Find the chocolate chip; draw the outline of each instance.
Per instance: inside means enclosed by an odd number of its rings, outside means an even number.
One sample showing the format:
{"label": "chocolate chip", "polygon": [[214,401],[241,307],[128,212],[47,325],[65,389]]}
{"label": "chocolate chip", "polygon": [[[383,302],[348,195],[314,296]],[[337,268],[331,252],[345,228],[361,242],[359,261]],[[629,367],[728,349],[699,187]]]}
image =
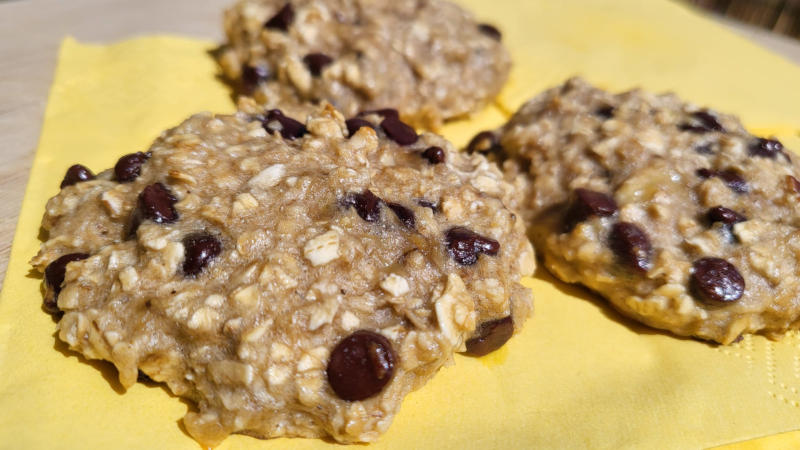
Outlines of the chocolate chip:
{"label": "chocolate chip", "polygon": [[177,200],[168,188],[161,183],[156,183],[145,187],[138,197],[137,208],[142,220],[151,220],[156,223],[169,223],[174,222],[179,218],[174,206]]}
{"label": "chocolate chip", "polygon": [[710,257],[695,261],[692,267],[691,283],[693,291],[704,301],[712,304],[729,303],[738,300],[742,295],[745,288],[745,281],[735,266],[723,259]]}
{"label": "chocolate chip", "polygon": [[368,110],[362,111],[357,115],[360,117],[371,115],[378,115],[384,118],[388,118],[399,119],[399,114],[397,110],[392,108],[384,108],[382,109]]}
{"label": "chocolate chip", "polygon": [[729,188],[735,192],[740,193],[745,193],[749,192],[749,186],[739,173],[732,169],[725,169],[727,170],[719,171],[718,175],[726,184]]}
{"label": "chocolate chip", "polygon": [[609,105],[610,106],[603,106],[595,110],[594,114],[605,119],[609,119],[613,117],[615,112],[615,108],[614,107]]}
{"label": "chocolate chip", "polygon": [[681,130],[699,134],[709,132],[725,132],[724,128],[718,120],[716,116],[705,110],[692,113],[693,121],[695,123],[684,123],[678,126]]}
{"label": "chocolate chip", "polygon": [[564,229],[566,232],[570,231],[580,222],[584,221],[593,216],[602,217],[612,216],[618,211],[618,206],[612,197],[606,194],[582,188],[579,188],[574,191],[572,200],[569,205],[564,218]]}
{"label": "chocolate chip", "polygon": [[359,216],[364,220],[372,223],[377,222],[380,218],[380,207],[383,202],[380,198],[374,195],[370,190],[366,189],[361,193],[353,193],[348,196],[345,201],[345,205],[354,207]]}
{"label": "chocolate chip", "polygon": [[415,129],[408,125],[397,118],[391,117],[385,117],[380,125],[383,129],[389,138],[401,145],[409,145],[414,144],[419,139]]}
{"label": "chocolate chip", "polygon": [[499,250],[499,244],[496,240],[482,236],[464,227],[456,227],[447,231],[445,235],[445,243],[448,249],[450,256],[458,263],[462,265],[472,265],[476,263],[480,253],[495,256]]}
{"label": "chocolate chip", "polygon": [[294,10],[290,3],[288,3],[283,7],[277,13],[264,24],[264,28],[271,29],[275,29],[283,31],[287,31],[289,26],[293,21],[295,15]]}
{"label": "chocolate chip", "polygon": [[375,129],[374,125],[368,121],[360,118],[353,118],[345,121],[346,126],[348,130],[348,137],[352,137],[359,129],[363,127],[367,127]]}
{"label": "chocolate chip", "polygon": [[483,356],[496,350],[503,346],[511,337],[514,331],[513,321],[510,315],[503,318],[482,323],[478,327],[474,335],[466,341],[466,353],[475,356]]}
{"label": "chocolate chip", "polygon": [[242,69],[242,73],[241,77],[242,81],[242,87],[245,92],[251,94],[253,93],[258,85],[270,78],[271,74],[268,66],[264,65],[258,65],[254,66],[246,65]]}
{"label": "chocolate chip", "polygon": [[650,241],[646,233],[635,224],[626,222],[618,222],[613,225],[609,238],[610,247],[622,264],[643,273],[647,272],[651,268],[652,248]]}
{"label": "chocolate chip", "polygon": [[328,66],[333,62],[333,58],[330,57],[322,53],[311,53],[302,58],[305,64],[313,76],[320,76],[324,67]]}
{"label": "chocolate chip", "polygon": [[421,153],[421,156],[428,160],[430,164],[435,164],[444,163],[446,156],[444,150],[438,146],[433,146],[428,148]]}
{"label": "chocolate chip", "polygon": [[777,140],[760,138],[756,138],[749,146],[749,151],[750,155],[755,156],[770,158],[774,159],[777,155],[782,153],[784,148],[781,142]]}
{"label": "chocolate chip", "polygon": [[693,116],[704,126],[708,129],[714,131],[725,131],[723,126],[718,120],[716,116],[707,111],[699,111],[694,113],[693,112]]}
{"label": "chocolate chip", "polygon": [[60,188],[62,189],[80,182],[92,180],[96,177],[94,175],[90,170],[84,166],[79,164],[77,164],[68,168],[64,177],[61,183]]}
{"label": "chocolate chip", "polygon": [[700,178],[707,179],[712,177],[717,176],[718,172],[707,168],[701,168],[696,171],[696,173]]}
{"label": "chocolate chip", "polygon": [[415,216],[413,211],[397,203],[387,203],[387,206],[394,212],[397,217],[406,227],[411,229],[415,228]]}
{"label": "chocolate chip", "polygon": [[741,214],[731,209],[720,206],[716,206],[708,210],[706,214],[708,221],[712,224],[716,222],[720,222],[727,225],[732,225],[736,223],[742,222],[747,220],[747,218]]}
{"label": "chocolate chip", "polygon": [[429,208],[435,213],[436,213],[440,212],[438,203],[434,202],[424,199],[420,199],[416,200],[417,205],[424,207]]}
{"label": "chocolate chip", "polygon": [[87,259],[90,254],[82,253],[71,253],[60,257],[52,262],[46,267],[44,275],[46,285],[51,289],[44,301],[43,306],[46,311],[51,314],[58,314],[60,311],[57,305],[57,300],[58,296],[61,291],[65,276],[66,268],[67,264],[71,262]]}
{"label": "chocolate chip", "polygon": [[707,143],[696,146],[694,149],[697,153],[702,154],[713,154],[714,152],[711,144],[710,143]]}
{"label": "chocolate chip", "polygon": [[149,158],[151,154],[147,153],[137,152],[138,153],[129,154],[124,156],[119,159],[114,168],[116,180],[123,183],[134,181],[140,175],[141,167]]}
{"label": "chocolate chip", "polygon": [[391,379],[394,373],[396,357],[390,342],[383,335],[367,330],[359,330],[341,340],[332,351],[326,370],[328,381],[335,394],[340,398],[347,401],[354,401],[363,400],[379,393]]}
{"label": "chocolate chip", "polygon": [[478,24],[479,31],[485,35],[495,40],[500,41],[502,40],[502,34],[497,28],[492,25],[486,23]]}
{"label": "chocolate chip", "polygon": [[189,235],[184,238],[183,243],[185,251],[185,257],[183,265],[183,272],[185,276],[192,277],[197,275],[215,258],[220,254],[222,249],[220,241],[216,237],[204,232]]}
{"label": "chocolate chip", "polygon": [[749,185],[737,171],[733,169],[728,169],[720,171],[704,168],[696,170],[697,175],[701,178],[706,179],[713,177],[718,177],[723,180],[728,187],[735,192],[740,193],[745,193],[749,192]]}
{"label": "chocolate chip", "polygon": [[470,153],[478,152],[483,154],[487,154],[495,151],[501,148],[498,140],[494,133],[490,131],[483,131],[474,136],[468,144],[466,150]]}
{"label": "chocolate chip", "polygon": [[308,132],[304,124],[296,120],[286,116],[279,109],[273,109],[268,111],[266,118],[262,122],[265,129],[270,133],[279,132],[284,139],[294,140],[303,136]]}

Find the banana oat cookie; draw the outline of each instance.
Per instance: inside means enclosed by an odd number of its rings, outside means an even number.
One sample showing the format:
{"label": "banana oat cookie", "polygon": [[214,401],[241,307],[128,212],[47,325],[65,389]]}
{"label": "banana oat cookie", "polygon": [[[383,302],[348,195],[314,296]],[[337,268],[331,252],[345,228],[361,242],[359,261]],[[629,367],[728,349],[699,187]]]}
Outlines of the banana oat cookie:
{"label": "banana oat cookie", "polygon": [[397,108],[404,120],[416,126],[435,129],[445,120],[472,113],[492,100],[505,82],[510,66],[510,57],[501,43],[500,31],[490,25],[477,23],[470,13],[450,2],[435,0],[241,0],[226,12],[224,22],[228,42],[219,49],[218,58],[225,75],[238,85],[240,93],[250,95],[269,108],[278,105],[289,113],[299,114],[304,111],[303,102],[326,100],[350,117],[361,111],[389,107]]}
{"label": "banana oat cookie", "polygon": [[521,220],[503,205],[515,193],[496,168],[482,156],[457,153],[449,142],[434,134],[418,134],[389,110],[346,121],[329,105],[301,123],[276,109],[257,114],[255,109],[230,116],[198,114],[158,138],[149,151],[123,156],[113,169],[96,175],[81,165],[68,169],[61,192],[48,202],[42,226],[50,235],[31,264],[46,275],[45,309],[59,316],[58,337],[87,358],[110,360],[118,369],[121,383],[128,388],[141,374],[196,402],[198,408],[183,419],[189,433],[204,445],[214,445],[233,432],[261,437],[330,435],[339,442],[373,441],[387,429],[404,396],[420,386],[459,351],[482,354],[501,346],[531,311],[531,292],[520,284],[520,277],[532,273],[535,260]]}
{"label": "banana oat cookie", "polygon": [[800,312],[800,171],[796,159],[777,140],[751,136],[735,117],[683,102],[674,95],[655,95],[639,90],[618,94],[607,93],[576,78],[529,101],[499,131],[479,133],[469,146],[473,152],[483,152],[503,161],[508,177],[528,189],[520,208],[537,250],[543,254],[547,268],[564,281],[584,284],[604,296],[621,312],[648,325],[681,334],[729,344],[741,334],[761,332],[775,338],[797,325]]}

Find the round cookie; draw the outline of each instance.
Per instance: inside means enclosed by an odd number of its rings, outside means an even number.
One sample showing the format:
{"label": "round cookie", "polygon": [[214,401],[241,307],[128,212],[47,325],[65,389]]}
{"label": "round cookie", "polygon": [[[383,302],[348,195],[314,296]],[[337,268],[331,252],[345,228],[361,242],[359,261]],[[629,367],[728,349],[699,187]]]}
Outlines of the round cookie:
{"label": "round cookie", "polygon": [[74,166],[67,171],[60,193],[48,201],[42,225],[49,235],[32,264],[45,274],[45,308],[58,317],[58,337],[87,358],[109,360],[117,367],[122,385],[128,388],[142,376],[167,385],[172,392],[195,402],[199,409],[183,418],[187,431],[203,445],[214,445],[233,432],[266,438],[280,436],[331,437],[341,442],[373,441],[388,428],[405,395],[422,385],[459,350],[481,355],[503,344],[531,311],[531,292],[520,284],[521,276],[532,274],[535,260],[521,220],[502,204],[515,194],[497,169],[482,156],[459,153],[445,139],[433,134],[417,134],[388,111],[347,121],[329,105],[301,123],[274,109],[262,114],[256,108],[230,116],[199,114],[161,135],[148,152],[123,156],[113,169],[94,175],[86,167]]}
{"label": "round cookie", "polygon": [[798,325],[800,285],[796,275],[800,270],[800,171],[795,158],[778,141],[750,135],[735,117],[683,102],[674,95],[656,95],[637,90],[616,95],[597,89],[576,78],[529,101],[499,130],[479,134],[470,144],[471,150],[502,160],[508,177],[527,191],[518,207],[529,225],[529,232],[547,267],[563,281],[584,284],[608,299],[622,313],[648,325],[686,336],[693,336],[728,344],[744,333],[761,332],[773,338]]}
{"label": "round cookie", "polygon": [[349,117],[361,111],[390,107],[399,109],[402,119],[415,126],[435,129],[445,120],[469,114],[481,108],[495,97],[506,80],[510,66],[510,56],[500,41],[500,32],[491,25],[477,23],[469,12],[450,2],[435,0],[241,0],[225,13],[224,25],[228,40],[216,53],[225,76],[238,85],[240,93],[251,95],[260,103],[269,107],[279,107],[292,114],[305,113],[303,103],[327,100]]}

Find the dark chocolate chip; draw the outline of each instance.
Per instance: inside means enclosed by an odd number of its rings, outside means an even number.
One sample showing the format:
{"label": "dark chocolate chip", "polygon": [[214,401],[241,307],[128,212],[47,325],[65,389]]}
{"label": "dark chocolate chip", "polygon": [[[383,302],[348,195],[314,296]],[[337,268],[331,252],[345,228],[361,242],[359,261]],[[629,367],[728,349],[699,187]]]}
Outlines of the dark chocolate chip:
{"label": "dark chocolate chip", "polygon": [[693,113],[693,116],[704,126],[710,130],[715,131],[725,131],[724,128],[715,115],[706,110]]}
{"label": "dark chocolate chip", "polygon": [[494,26],[486,23],[478,24],[479,31],[485,35],[495,40],[500,41],[502,40],[502,35],[500,31]]}
{"label": "dark chocolate chip", "polygon": [[697,153],[702,154],[712,154],[714,153],[712,145],[710,143],[707,143],[696,146],[694,149]]}
{"label": "dark chocolate chip", "polygon": [[324,67],[328,66],[333,62],[333,58],[330,57],[322,53],[311,53],[302,58],[305,64],[313,76],[320,76]]}
{"label": "dark chocolate chip", "polygon": [[60,186],[61,189],[75,184],[81,182],[92,180],[96,177],[94,175],[90,170],[84,166],[79,164],[77,164],[68,168]]}
{"label": "dark chocolate chip", "polygon": [[348,119],[345,123],[348,130],[348,137],[352,137],[359,129],[363,127],[367,127],[375,129],[374,125],[368,121],[360,118],[353,118],[352,119]]}
{"label": "dark chocolate chip", "polygon": [[609,119],[613,117],[615,112],[615,108],[612,106],[604,106],[595,110],[594,114],[605,119]]}
{"label": "dark chocolate chip", "polygon": [[749,146],[749,151],[750,155],[754,156],[770,158],[774,159],[777,155],[782,153],[784,148],[780,141],[772,139],[756,138]]}
{"label": "dark chocolate chip", "polygon": [[215,258],[221,253],[222,249],[220,241],[215,237],[205,232],[188,235],[184,238],[183,243],[185,251],[185,257],[183,265],[183,272],[185,276],[192,277],[197,275]]}
{"label": "dark chocolate chip", "polygon": [[606,194],[582,188],[579,188],[574,191],[572,199],[567,209],[564,219],[564,230],[568,232],[572,230],[578,223],[584,221],[593,216],[602,217],[612,216],[618,211],[618,206],[612,197]]}
{"label": "dark chocolate chip", "polygon": [[723,259],[710,257],[695,261],[692,268],[691,281],[691,286],[695,294],[703,301],[713,304],[723,304],[733,302],[742,297],[745,287],[745,281],[735,266]]}
{"label": "dark chocolate chip", "polygon": [[304,124],[296,120],[286,116],[278,109],[272,109],[267,112],[267,115],[262,122],[265,129],[270,133],[279,132],[284,139],[294,140],[303,136],[308,132]]}
{"label": "dark chocolate chip", "polygon": [[119,159],[114,168],[116,180],[123,183],[133,181],[140,175],[141,167],[150,157],[149,153],[136,152],[138,153],[129,154],[124,156]]}
{"label": "dark chocolate chip", "polygon": [[651,268],[652,246],[646,233],[636,225],[628,222],[618,222],[613,225],[609,238],[610,247],[621,263],[627,267],[634,269],[642,273],[646,272]]}
{"label": "dark chocolate chip", "polygon": [[479,253],[495,256],[500,248],[499,244],[496,240],[482,236],[464,227],[456,227],[447,231],[445,235],[445,243],[448,249],[450,256],[458,263],[462,265],[472,265],[477,262]]}
{"label": "dark chocolate chip", "polygon": [[503,318],[486,322],[480,324],[474,335],[466,341],[466,353],[475,356],[483,356],[496,350],[503,346],[512,336],[514,331],[513,321],[511,315]]}
{"label": "dark chocolate chip", "polygon": [[419,199],[415,202],[420,206],[425,207],[430,209],[435,213],[436,213],[440,212],[438,203],[434,202],[424,199]]}
{"label": "dark chocolate chip", "polygon": [[715,171],[707,168],[701,168],[696,171],[696,174],[701,178],[705,179],[717,176],[719,173]]}
{"label": "dark chocolate chip", "polygon": [[727,169],[722,171],[718,171],[706,168],[702,168],[695,171],[700,178],[707,179],[713,177],[718,177],[725,182],[728,187],[735,192],[740,193],[745,193],[749,192],[749,185],[739,173],[733,169]]}
{"label": "dark chocolate chip", "polygon": [[412,229],[415,228],[415,216],[412,210],[401,205],[397,203],[387,203],[387,205],[395,214],[400,221],[407,227]]}
{"label": "dark chocolate chip", "polygon": [[177,200],[168,188],[161,183],[156,183],[145,187],[138,197],[137,208],[143,220],[151,220],[157,223],[168,223],[175,222],[178,218],[178,214],[174,207]]}
{"label": "dark chocolate chip", "polygon": [[354,207],[359,216],[364,220],[372,223],[377,222],[380,218],[380,208],[383,201],[368,189],[367,189],[360,193],[353,193],[348,196],[345,201],[345,205]]}
{"label": "dark chocolate chip", "polygon": [[725,132],[724,128],[718,120],[716,116],[705,110],[692,113],[693,123],[684,123],[678,126],[681,130],[701,134],[699,133],[714,132]]}
{"label": "dark chocolate chip", "polygon": [[282,31],[287,31],[294,19],[295,14],[293,8],[289,2],[283,7],[277,13],[264,24],[264,28],[281,30]]}
{"label": "dark chocolate chip", "polygon": [[501,148],[498,140],[494,133],[490,131],[483,131],[474,136],[468,144],[466,150],[470,153],[478,152],[484,154],[492,153]]}
{"label": "dark chocolate chip", "polygon": [[736,223],[742,222],[747,220],[747,218],[741,214],[731,209],[719,206],[708,209],[706,216],[710,224],[717,222],[720,222],[727,225],[732,225]]}
{"label": "dark chocolate chip", "polygon": [[400,145],[410,145],[418,141],[418,136],[414,128],[408,125],[397,118],[389,117],[385,117],[380,125],[388,137],[396,142]]}
{"label": "dark chocolate chip", "polygon": [[363,400],[379,393],[391,379],[394,373],[396,357],[390,342],[383,335],[367,330],[359,330],[341,340],[332,351],[326,370],[328,381],[335,394],[340,398],[347,401],[354,401]]}
{"label": "dark chocolate chip", "polygon": [[720,171],[718,175],[726,184],[729,188],[735,192],[740,193],[745,193],[749,192],[749,186],[744,179],[739,173],[732,169],[725,169],[727,170]]}
{"label": "dark chocolate chip", "polygon": [[446,156],[444,150],[438,146],[433,146],[428,148],[421,153],[421,156],[428,160],[430,164],[435,164],[444,163]]}
{"label": "dark chocolate chip", "polygon": [[360,117],[371,115],[378,115],[384,118],[388,118],[399,119],[399,113],[396,109],[390,108],[384,108],[382,109],[368,110],[362,111],[357,115]]}
{"label": "dark chocolate chip", "polygon": [[697,125],[692,125],[687,123],[683,123],[678,126],[681,131],[686,131],[699,134],[704,133],[708,131],[704,127]]}
{"label": "dark chocolate chip", "polygon": [[241,78],[242,80],[242,87],[245,92],[249,94],[253,93],[258,85],[270,78],[271,74],[268,66],[262,64],[262,65],[253,66],[247,65],[243,66]]}
{"label": "dark chocolate chip", "polygon": [[52,262],[46,267],[44,276],[46,284],[50,290],[44,301],[43,306],[46,311],[51,314],[58,314],[60,311],[57,305],[57,300],[58,296],[61,291],[65,276],[67,263],[87,259],[90,254],[82,253],[73,253],[71,254],[63,255]]}

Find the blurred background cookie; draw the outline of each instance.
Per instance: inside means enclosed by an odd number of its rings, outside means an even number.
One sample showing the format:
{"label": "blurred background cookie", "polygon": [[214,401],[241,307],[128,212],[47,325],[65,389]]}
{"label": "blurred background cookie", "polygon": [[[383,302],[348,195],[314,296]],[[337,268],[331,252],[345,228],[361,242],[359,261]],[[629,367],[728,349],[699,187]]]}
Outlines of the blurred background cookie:
{"label": "blurred background cookie", "polygon": [[239,94],[252,95],[260,104],[292,111],[290,105],[327,100],[347,116],[352,116],[363,110],[396,108],[404,120],[417,127],[436,128],[449,119],[465,116],[480,109],[494,98],[505,82],[510,68],[510,56],[502,44],[500,31],[492,25],[478,22],[468,11],[452,3],[438,0],[291,0],[241,0],[225,12],[225,30],[228,41],[216,53],[224,74],[237,86]]}

